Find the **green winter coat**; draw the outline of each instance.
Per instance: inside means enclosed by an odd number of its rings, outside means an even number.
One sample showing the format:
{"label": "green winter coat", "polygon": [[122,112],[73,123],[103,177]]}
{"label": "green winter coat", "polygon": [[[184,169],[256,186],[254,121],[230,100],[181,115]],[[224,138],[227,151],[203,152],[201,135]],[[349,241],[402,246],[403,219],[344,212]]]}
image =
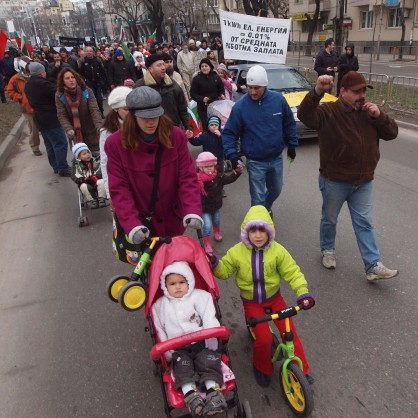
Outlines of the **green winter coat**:
{"label": "green winter coat", "polygon": [[[246,301],[256,303],[263,303],[275,298],[279,292],[282,278],[287,282],[298,297],[309,292],[307,282],[299,267],[286,249],[274,240],[275,232],[274,225],[267,211],[264,206],[252,206],[246,215],[241,227],[241,242],[232,247],[220,261],[214,270],[214,274],[217,278],[226,280],[236,273],[236,284],[240,290],[241,298]],[[269,240],[262,249],[255,248],[248,239],[248,230],[254,226],[264,226],[269,236]],[[255,271],[258,265],[262,267],[259,274]]]}

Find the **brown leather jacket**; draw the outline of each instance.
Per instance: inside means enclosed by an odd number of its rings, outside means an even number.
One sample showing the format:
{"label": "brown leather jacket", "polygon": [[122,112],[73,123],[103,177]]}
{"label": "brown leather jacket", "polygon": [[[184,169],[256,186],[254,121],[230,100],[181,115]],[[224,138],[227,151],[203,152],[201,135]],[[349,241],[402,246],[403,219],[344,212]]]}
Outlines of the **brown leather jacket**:
{"label": "brown leather jacket", "polygon": [[395,121],[381,110],[379,118],[371,118],[366,112],[356,111],[341,98],[335,102],[324,103],[319,107],[320,98],[313,90],[305,96],[298,110],[298,117],[307,127],[318,130],[320,153],[320,174],[330,180],[348,183],[361,184],[374,179],[374,171],[380,158],[379,145],[379,139],[389,140],[395,139],[398,134],[398,127]]}

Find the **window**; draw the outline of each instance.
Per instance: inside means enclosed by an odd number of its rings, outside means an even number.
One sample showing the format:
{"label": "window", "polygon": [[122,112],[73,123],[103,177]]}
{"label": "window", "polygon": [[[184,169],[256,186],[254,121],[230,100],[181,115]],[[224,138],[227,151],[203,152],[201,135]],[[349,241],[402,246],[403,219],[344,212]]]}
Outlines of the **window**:
{"label": "window", "polygon": [[360,19],[360,28],[363,29],[367,29],[372,28],[373,24],[373,11],[363,11],[365,12],[361,12]]}
{"label": "window", "polygon": [[397,9],[389,9],[388,14],[388,27],[400,27],[401,25],[401,16],[402,10],[399,8],[395,8]]}

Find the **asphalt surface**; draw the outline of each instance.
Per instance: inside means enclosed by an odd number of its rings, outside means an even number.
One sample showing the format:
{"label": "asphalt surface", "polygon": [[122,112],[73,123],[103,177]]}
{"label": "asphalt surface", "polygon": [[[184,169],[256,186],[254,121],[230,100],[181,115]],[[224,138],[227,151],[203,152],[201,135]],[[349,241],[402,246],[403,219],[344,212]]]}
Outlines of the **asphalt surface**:
{"label": "asphalt surface", "polygon": [[[130,267],[114,259],[111,253],[112,218],[106,208],[88,212],[90,227],[78,228],[78,209],[76,189],[71,179],[54,176],[45,156],[33,157],[26,138],[18,144],[0,175],[0,388],[0,418],[129,417],[152,418],[164,416],[161,390],[149,356],[152,341],[145,330],[144,312],[128,313],[109,300],[106,293],[106,284],[113,275],[131,272]],[[415,132],[401,129],[398,140],[381,144],[382,157],[376,172],[375,187],[375,226],[383,263],[402,272],[397,279],[373,284],[367,283],[347,210],[342,211],[338,227],[337,246],[338,267],[334,272],[322,269],[318,244],[321,200],[317,185],[318,149],[315,141],[304,142],[298,149],[295,163],[285,169],[283,193],[273,207],[277,238],[291,253],[305,274],[318,304],[312,309],[297,316],[295,321],[310,363],[310,372],[316,379],[314,386],[315,409],[311,417],[380,417],[418,417],[417,330],[418,315],[416,251],[418,239],[417,211],[418,205],[418,143]],[[247,335],[240,301],[234,281],[219,283],[224,323],[231,329],[230,349],[241,400],[248,399],[255,418],[292,417],[279,392],[278,373],[270,388],[262,389],[255,384],[251,368],[251,344]],[[249,206],[247,174],[227,188],[222,215],[223,242],[215,245],[216,254],[221,255],[239,239],[239,226]],[[290,305],[296,296],[283,284],[283,294]]]}

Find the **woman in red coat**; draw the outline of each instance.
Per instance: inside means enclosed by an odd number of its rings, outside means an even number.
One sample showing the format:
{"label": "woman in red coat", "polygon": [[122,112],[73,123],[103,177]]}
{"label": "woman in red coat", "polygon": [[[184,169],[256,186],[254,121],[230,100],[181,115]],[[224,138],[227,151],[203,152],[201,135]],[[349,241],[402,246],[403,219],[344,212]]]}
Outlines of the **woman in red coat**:
{"label": "woman in red coat", "polygon": [[[109,182],[109,189],[116,215],[121,226],[132,243],[139,244],[149,235],[156,236],[173,236],[183,234],[186,226],[196,229],[202,228],[202,211],[199,186],[193,161],[188,149],[188,141],[182,130],[174,126],[171,120],[164,115],[160,94],[149,86],[135,88],[126,98],[126,104],[130,111],[123,123],[123,129],[110,136],[105,143],[105,151],[108,157],[107,167]],[[160,153],[160,169],[156,171],[156,162],[159,158]],[[157,186],[153,185],[157,178]],[[156,187],[156,193],[152,192]]]}

